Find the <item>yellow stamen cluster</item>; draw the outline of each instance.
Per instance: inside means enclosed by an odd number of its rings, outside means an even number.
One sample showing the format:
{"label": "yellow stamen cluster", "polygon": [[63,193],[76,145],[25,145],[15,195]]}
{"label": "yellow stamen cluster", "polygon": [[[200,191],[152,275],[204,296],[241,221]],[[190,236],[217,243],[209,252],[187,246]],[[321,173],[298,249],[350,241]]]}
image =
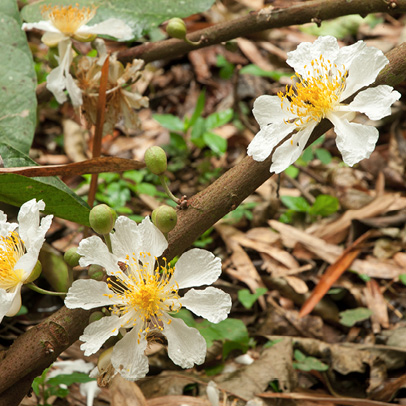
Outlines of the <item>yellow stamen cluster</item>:
{"label": "yellow stamen cluster", "polygon": [[[139,337],[140,339],[142,331],[147,333],[152,329],[163,330],[163,325],[162,316],[166,313],[179,310],[181,306],[178,301],[179,297],[178,292],[179,287],[176,282],[171,279],[175,268],[168,267],[165,260],[165,266],[157,267],[153,271],[148,261],[157,261],[149,253],[145,254],[142,253],[143,259],[141,266],[134,254],[132,258],[127,257],[126,262],[126,268],[124,272],[127,278],[123,278],[119,273],[108,279],[108,287],[115,293],[107,295],[121,303],[111,307],[111,313],[119,316],[123,316],[129,312],[134,312],[134,317],[126,323],[132,323],[133,326],[137,324],[137,317],[142,325],[140,330]],[[128,325],[121,327],[130,327]],[[121,265],[121,269],[125,268]]]}
{"label": "yellow stamen cluster", "polygon": [[311,61],[311,67],[303,66],[307,71],[308,77],[304,78],[300,75],[296,73],[292,78],[297,77],[300,81],[294,86],[286,86],[286,93],[279,92],[278,96],[281,100],[281,108],[288,110],[297,117],[294,121],[297,126],[301,126],[312,120],[317,122],[326,117],[327,113],[332,110],[339,101],[340,94],[344,91],[347,74],[344,65],[340,71],[336,64],[332,64],[329,60],[324,60],[323,55]]}
{"label": "yellow stamen cluster", "polygon": [[43,17],[51,21],[54,26],[64,34],[72,37],[80,27],[84,25],[93,18],[96,12],[96,7],[85,7],[79,8],[78,4],[75,6],[43,6],[41,10]]}
{"label": "yellow stamen cluster", "polygon": [[20,269],[14,269],[15,265],[25,252],[24,242],[22,241],[17,232],[13,231],[6,236],[0,236],[0,288],[7,290],[14,288],[19,283],[23,282],[24,270]]}

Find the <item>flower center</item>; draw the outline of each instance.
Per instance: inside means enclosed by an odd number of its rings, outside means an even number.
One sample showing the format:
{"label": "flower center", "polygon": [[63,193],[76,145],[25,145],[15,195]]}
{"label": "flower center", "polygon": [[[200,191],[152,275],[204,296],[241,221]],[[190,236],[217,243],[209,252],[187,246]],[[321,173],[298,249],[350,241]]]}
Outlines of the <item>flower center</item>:
{"label": "flower center", "polygon": [[136,260],[135,255],[130,259],[128,256],[125,264],[126,268],[124,272],[126,278],[118,273],[113,276],[116,278],[108,278],[108,287],[115,293],[109,297],[114,297],[120,304],[115,305],[110,309],[112,313],[121,316],[130,312],[134,312],[134,318],[126,323],[132,323],[135,325],[138,318],[142,324],[140,331],[148,332],[152,328],[163,331],[163,325],[162,316],[166,313],[179,310],[181,306],[178,301],[179,297],[178,292],[179,287],[176,282],[171,279],[175,268],[168,267],[165,260],[165,266],[157,266],[154,270],[148,260],[156,262],[157,258],[153,259],[149,253],[145,254],[141,254],[144,258],[142,267]]}
{"label": "flower center", "polygon": [[9,290],[16,286],[23,281],[24,273],[24,269],[14,269],[15,265],[25,252],[24,244],[17,232],[13,231],[8,236],[0,236],[0,288],[2,289]]}
{"label": "flower center", "polygon": [[304,66],[307,71],[308,77],[305,78],[296,73],[292,78],[296,76],[300,81],[294,86],[286,87],[286,93],[279,92],[278,96],[281,100],[281,108],[289,111],[297,117],[294,121],[297,126],[303,125],[312,120],[319,122],[338,104],[340,96],[345,87],[347,73],[344,64],[340,70],[336,64],[332,64],[329,60],[324,60],[322,54],[320,57],[312,60],[310,66]]}
{"label": "flower center", "polygon": [[64,34],[70,36],[74,35],[79,28],[84,25],[93,18],[96,12],[96,7],[83,7],[81,9],[77,3],[75,7],[69,6],[43,6],[41,10],[43,17],[50,20],[55,27]]}

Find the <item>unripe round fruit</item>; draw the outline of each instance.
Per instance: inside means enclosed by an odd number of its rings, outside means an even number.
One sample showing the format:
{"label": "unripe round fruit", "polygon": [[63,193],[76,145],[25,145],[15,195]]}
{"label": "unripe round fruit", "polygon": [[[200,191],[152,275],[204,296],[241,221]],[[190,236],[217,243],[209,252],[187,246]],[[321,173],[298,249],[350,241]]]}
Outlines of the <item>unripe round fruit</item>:
{"label": "unripe round fruit", "polygon": [[181,39],[185,39],[187,31],[186,25],[184,21],[181,19],[176,17],[171,19],[170,19],[166,28],[166,31],[169,36],[173,38]]}
{"label": "unripe round fruit", "polygon": [[154,223],[159,230],[163,233],[167,233],[171,231],[176,225],[177,221],[177,214],[175,209],[169,206],[161,206],[154,210],[155,216],[153,212],[152,218]]}
{"label": "unripe round fruit", "polygon": [[24,284],[30,283],[37,279],[40,275],[42,270],[42,266],[39,260],[37,260],[37,262],[29,277],[25,280]]}
{"label": "unripe round fruit", "polygon": [[165,151],[161,147],[157,146],[152,146],[146,150],[144,157],[145,162],[148,169],[153,173],[157,175],[161,175],[166,171],[167,167],[167,157]]}
{"label": "unripe round fruit", "polygon": [[112,230],[114,226],[115,222],[117,218],[117,215],[115,211],[105,204],[101,204],[92,208],[89,215],[89,221],[90,225],[94,231],[100,234],[104,235],[109,234]]}
{"label": "unripe round fruit", "polygon": [[98,265],[94,264],[92,266],[91,264],[88,270],[88,276],[92,279],[98,281],[104,280],[103,279],[105,275],[104,268]]}
{"label": "unripe round fruit", "polygon": [[105,316],[105,314],[103,312],[99,311],[95,311],[94,313],[93,311],[89,317],[89,324],[99,320]]}
{"label": "unripe round fruit", "polygon": [[64,259],[67,264],[72,268],[79,265],[79,260],[81,257],[81,255],[77,253],[77,247],[72,247],[64,253]]}

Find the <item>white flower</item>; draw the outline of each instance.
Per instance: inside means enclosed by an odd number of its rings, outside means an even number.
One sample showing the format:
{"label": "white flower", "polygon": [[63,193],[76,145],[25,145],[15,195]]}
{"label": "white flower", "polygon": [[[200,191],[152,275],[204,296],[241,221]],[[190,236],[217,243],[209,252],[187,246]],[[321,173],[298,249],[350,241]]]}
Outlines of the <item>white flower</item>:
{"label": "white flower", "polygon": [[37,203],[34,198],[21,206],[18,216],[18,223],[7,223],[7,216],[0,210],[0,323],[4,316],[14,316],[19,310],[21,306],[21,288],[23,284],[27,282],[33,271],[38,259],[39,252],[45,239],[45,235],[51,224],[53,215],[49,215],[44,217],[39,224],[39,211],[44,209],[45,205],[42,200]]}
{"label": "white flower", "polygon": [[274,151],[270,172],[280,173],[299,158],[313,130],[324,117],[330,120],[334,126],[337,137],[336,142],[345,163],[351,166],[365,158],[368,158],[374,149],[379,136],[378,130],[374,127],[350,122],[358,112],[364,113],[372,120],[377,120],[391,114],[390,106],[400,98],[400,93],[385,85],[369,88],[357,94],[353,101],[348,105],[341,103],[360,89],[373,83],[381,70],[389,61],[380,50],[368,46],[362,41],[340,49],[335,38],[330,36],[319,37],[314,43],[301,43],[295,51],[288,53],[287,63],[294,68],[299,82],[293,87],[287,87],[286,95],[281,92],[276,96],[263,95],[255,100],[253,113],[260,126],[260,130],[248,147],[248,154],[256,161],[264,161],[279,143],[283,143]]}
{"label": "white flower", "polygon": [[178,293],[179,289],[212,284],[221,274],[221,261],[210,252],[200,249],[193,249],[183,254],[173,268],[157,265],[156,260],[168,246],[166,239],[147,217],[140,225],[122,215],[116,221],[115,232],[111,234],[112,254],[99,237],[94,236],[81,241],[77,252],[82,255],[79,265],[86,266],[92,264],[103,266],[109,276],[108,283],[91,280],[79,280],[74,282],[67,295],[65,303],[68,308],[77,308],[90,309],[109,305],[111,315],[89,325],[80,338],[84,343],[80,346],[87,356],[95,353],[110,336],[117,336],[119,332],[124,336],[114,347],[111,358],[112,365],[125,379],[134,380],[144,377],[148,371],[148,361],[144,352],[147,345],[147,337],[158,332],[166,336],[168,343],[168,354],[174,363],[184,368],[190,368],[195,364],[203,363],[206,353],[206,342],[196,329],[188,327],[181,319],[172,317],[169,313],[176,312],[183,306],[212,322],[217,323],[225,319],[231,308],[231,297],[219,289],[211,287],[201,290],[190,289],[182,298]]}
{"label": "white flower", "polygon": [[47,78],[47,88],[52,92],[59,103],[64,103],[67,99],[63,89],[66,89],[70,95],[74,106],[78,106],[82,104],[82,98],[81,91],[74,81],[69,72],[72,61],[73,55],[71,39],[75,39],[79,41],[91,41],[98,35],[108,35],[121,40],[128,40],[133,37],[131,28],[121,20],[114,18],[109,19],[98,24],[91,26],[85,25],[92,19],[96,13],[96,7],[85,7],[79,8],[77,4],[75,7],[71,6],[44,6],[42,9],[42,14],[45,20],[34,23],[24,23],[21,29],[30,30],[35,28],[46,32],[42,37],[42,41],[50,47],[58,45],[59,59],[59,66],[50,73]]}

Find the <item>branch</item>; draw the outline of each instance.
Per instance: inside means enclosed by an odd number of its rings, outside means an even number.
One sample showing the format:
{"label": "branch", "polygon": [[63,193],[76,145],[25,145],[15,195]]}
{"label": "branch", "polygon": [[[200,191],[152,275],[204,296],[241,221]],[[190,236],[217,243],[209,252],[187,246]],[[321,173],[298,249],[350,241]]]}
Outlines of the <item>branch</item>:
{"label": "branch", "polygon": [[146,63],[159,60],[181,56],[193,50],[232,40],[239,37],[249,36],[254,33],[270,29],[302,24],[316,21],[321,21],[352,14],[358,14],[365,16],[371,13],[382,12],[406,12],[406,0],[387,1],[383,0],[333,0],[318,0],[306,2],[280,9],[271,6],[234,20],[214,25],[208,28],[196,31],[188,35],[188,40],[195,41],[203,40],[201,44],[194,46],[180,40],[172,39],[154,43],[146,43],[119,52],[117,57],[123,63],[131,63],[134,58],[143,59]]}

